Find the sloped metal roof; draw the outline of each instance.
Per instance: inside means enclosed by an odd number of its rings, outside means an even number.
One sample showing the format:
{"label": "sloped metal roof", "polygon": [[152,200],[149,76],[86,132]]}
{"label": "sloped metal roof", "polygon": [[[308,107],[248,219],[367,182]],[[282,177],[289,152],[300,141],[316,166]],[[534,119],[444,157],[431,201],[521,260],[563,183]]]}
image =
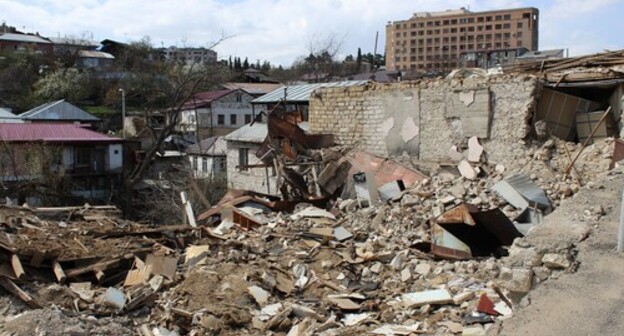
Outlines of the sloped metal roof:
{"label": "sloped metal roof", "polygon": [[226,140],[222,137],[211,137],[201,141],[200,143],[188,146],[186,150],[187,154],[201,155],[214,156],[222,156],[226,155],[227,147]]}
{"label": "sloped metal roof", "polygon": [[0,34],[0,40],[5,41],[14,41],[18,42],[33,43],[50,44],[52,43],[48,40],[36,35],[23,34],[9,33],[3,33],[5,34]]}
{"label": "sloped metal roof", "polygon": [[100,121],[100,119],[73,105],[67,102],[64,99],[53,102],[44,104],[34,108],[19,115],[19,117],[25,120],[44,120],[57,121],[61,120],[74,121]]}
{"label": "sloped metal roof", "polygon": [[110,143],[123,141],[122,139],[111,137],[104,134],[93,131],[75,124],[60,124],[26,123],[19,124],[11,123],[0,124],[0,140],[10,142],[31,142],[35,141],[56,142],[64,143],[65,142],[99,142]]}
{"label": "sloped metal roof", "polygon": [[276,103],[283,100],[286,94],[286,102],[293,103],[303,103],[308,102],[311,94],[316,89],[324,87],[342,87],[361,86],[365,85],[370,81],[366,80],[361,80],[359,81],[349,81],[326,83],[305,84],[299,85],[283,86],[270,92],[270,93],[253,100],[251,104],[261,104]]}
{"label": "sloped metal roof", "polygon": [[268,132],[267,123],[254,122],[256,123],[245,125],[230,133],[223,138],[227,141],[250,142],[253,143],[262,143],[267,136]]}

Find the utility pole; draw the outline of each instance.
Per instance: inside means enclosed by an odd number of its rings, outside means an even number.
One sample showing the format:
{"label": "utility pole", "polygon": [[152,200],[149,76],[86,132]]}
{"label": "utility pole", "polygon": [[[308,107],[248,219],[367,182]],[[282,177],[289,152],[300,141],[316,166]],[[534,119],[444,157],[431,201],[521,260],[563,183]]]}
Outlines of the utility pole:
{"label": "utility pole", "polygon": [[121,93],[121,102],[122,122],[122,138],[125,139],[125,116],[126,112],[125,97],[125,90],[121,88],[119,90]]}

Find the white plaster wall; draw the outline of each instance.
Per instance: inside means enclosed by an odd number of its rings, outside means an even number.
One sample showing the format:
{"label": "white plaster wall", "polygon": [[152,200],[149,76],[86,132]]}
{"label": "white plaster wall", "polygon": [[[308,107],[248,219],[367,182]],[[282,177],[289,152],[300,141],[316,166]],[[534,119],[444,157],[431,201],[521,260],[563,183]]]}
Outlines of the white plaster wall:
{"label": "white plaster wall", "polygon": [[[260,145],[256,144],[228,141],[227,160],[226,164],[227,170],[227,184],[229,189],[241,189],[250,190],[262,193],[277,195],[276,184],[276,178],[275,176],[269,176],[269,189],[267,193],[265,168],[253,168],[246,170],[237,169],[239,157],[239,148],[249,148],[249,163],[250,165],[263,163],[254,155]],[[269,168],[269,174],[271,175],[272,169]]]}

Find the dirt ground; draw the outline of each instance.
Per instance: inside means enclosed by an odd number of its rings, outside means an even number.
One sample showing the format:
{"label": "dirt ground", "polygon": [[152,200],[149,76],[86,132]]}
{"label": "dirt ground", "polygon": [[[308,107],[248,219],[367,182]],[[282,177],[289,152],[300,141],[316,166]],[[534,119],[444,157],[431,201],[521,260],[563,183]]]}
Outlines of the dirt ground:
{"label": "dirt ground", "polygon": [[[579,335],[622,335],[624,331],[624,321],[621,317],[621,309],[624,305],[624,254],[616,254],[617,232],[619,223],[621,194],[624,186],[624,176],[621,169],[608,176],[601,182],[595,184],[594,188],[583,190],[549,217],[545,224],[551,228],[541,232],[539,240],[543,244],[563,238],[574,239],[582,230],[591,229],[591,233],[587,239],[578,244],[580,265],[577,272],[572,274],[564,274],[558,279],[550,279],[530,293],[524,300],[529,305],[514,312],[514,316],[490,332],[489,335],[538,335],[542,336]],[[599,204],[605,209],[605,216],[598,222],[584,221],[585,212]]]}

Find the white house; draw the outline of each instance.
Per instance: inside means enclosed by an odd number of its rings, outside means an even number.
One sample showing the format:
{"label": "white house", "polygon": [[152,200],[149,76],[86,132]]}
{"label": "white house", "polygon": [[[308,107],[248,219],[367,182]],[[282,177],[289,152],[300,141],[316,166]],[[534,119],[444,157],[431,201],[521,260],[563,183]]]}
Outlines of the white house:
{"label": "white house", "polygon": [[265,139],[268,131],[266,123],[256,122],[251,125],[245,125],[224,137],[227,143],[227,175],[228,187],[232,189],[243,189],[268,194],[278,195],[278,191],[276,188],[276,173],[272,167],[264,168],[250,168],[246,166],[262,164],[262,162],[255,154]]}
{"label": "white house", "polygon": [[226,141],[221,137],[212,137],[201,141],[197,144],[191,145],[185,150],[190,163],[195,178],[207,178],[224,177],[227,175],[226,162],[226,154],[227,148]]}
{"label": "white house", "polygon": [[251,105],[254,96],[241,89],[224,89],[226,90],[210,91],[196,94],[188,100],[183,109],[178,127],[178,131],[197,135],[201,140],[209,137],[225,135],[246,124],[250,124],[253,119],[253,113]]}

